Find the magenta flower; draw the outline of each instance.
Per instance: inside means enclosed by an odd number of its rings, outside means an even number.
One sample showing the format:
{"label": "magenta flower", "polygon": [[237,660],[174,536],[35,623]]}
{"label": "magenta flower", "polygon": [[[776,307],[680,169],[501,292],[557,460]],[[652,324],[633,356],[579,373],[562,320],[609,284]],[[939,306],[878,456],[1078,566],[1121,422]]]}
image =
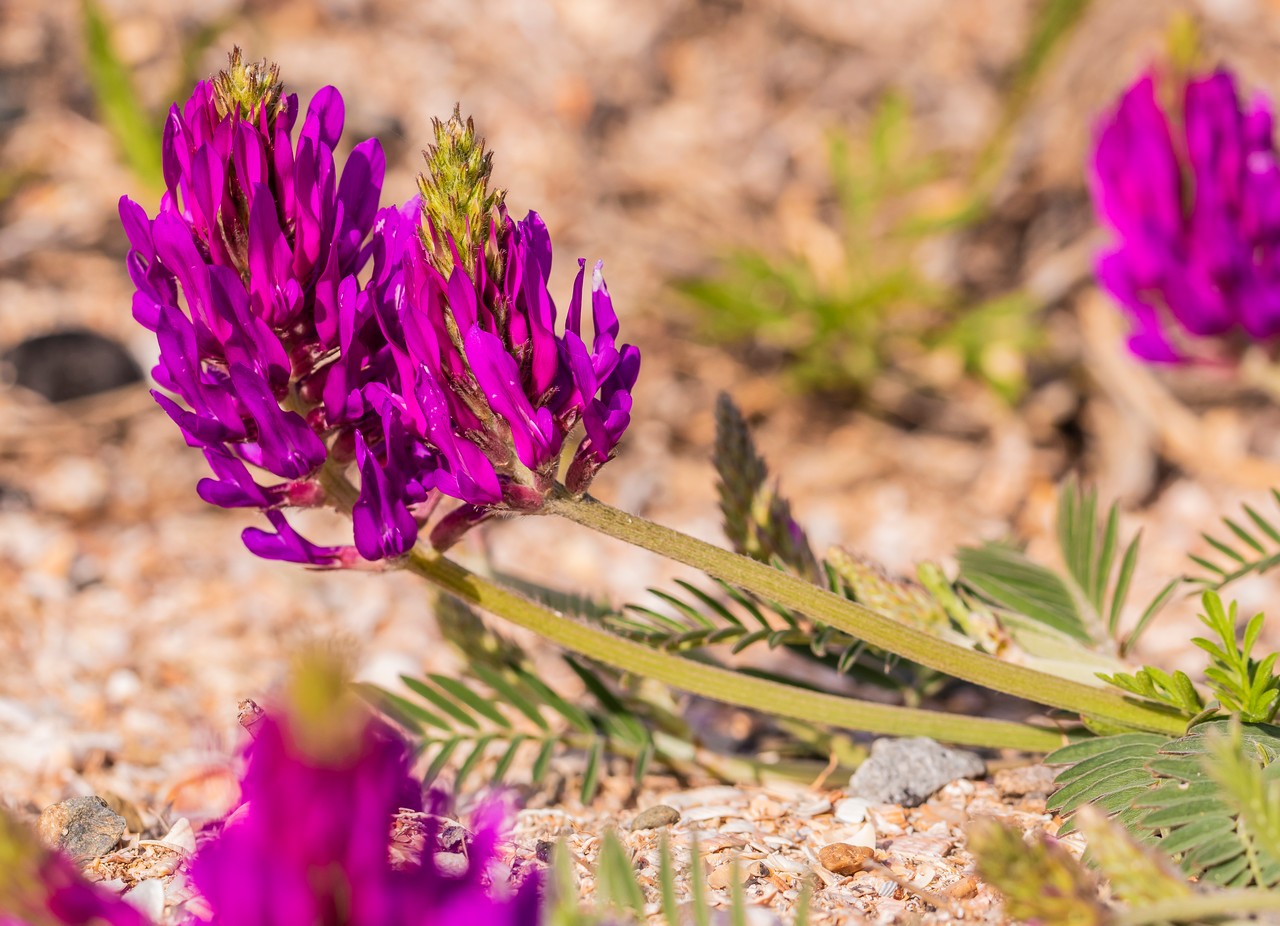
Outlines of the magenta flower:
{"label": "magenta flower", "polygon": [[466,502],[433,536],[440,547],[451,541],[450,530],[498,512],[536,509],[554,486],[566,438],[580,421],[587,432],[569,467],[568,489],[583,492],[601,465],[610,459],[630,420],[631,392],[639,372],[639,350],[632,345],[615,346],[618,322],[598,264],[592,274],[591,299],[595,342],[589,351],[581,338],[585,260],[580,267],[562,332],[556,333],[557,309],[547,287],[551,266],[551,239],[536,212],[516,223],[499,207],[488,241],[504,273],[496,279],[484,250],[478,250],[470,267],[457,260],[447,276],[439,270],[432,249],[460,253],[455,241],[442,242],[430,215],[423,217],[423,237],[406,256],[409,284],[401,299],[378,308],[389,320],[386,326],[398,373],[388,389],[377,383],[366,393],[375,404],[404,423],[403,437],[412,444],[425,443],[442,451],[451,472],[467,480],[438,485],[447,494]]}
{"label": "magenta flower", "polygon": [[268,714],[257,728],[242,786],[244,805],[230,817],[220,835],[199,851],[191,866],[191,878],[214,913],[214,926],[425,926],[445,922],[532,926],[539,922],[538,879],[525,879],[509,900],[495,900],[483,882],[494,859],[502,815],[496,806],[485,809],[462,871],[442,866],[435,853],[437,825],[432,823],[421,859],[406,867],[394,868],[389,854],[392,820],[397,811],[422,809],[420,785],[410,773],[412,755],[402,737],[376,720],[367,722],[352,741],[322,734],[321,745],[299,743],[300,727]]}
{"label": "magenta flower", "polygon": [[[448,923],[536,926],[541,920],[540,877],[528,873],[515,888],[486,884],[499,857],[498,844],[505,813],[500,803],[486,804],[476,816],[476,834],[465,843],[465,856],[443,856],[437,847],[444,798],[434,795],[419,859],[396,863],[391,853],[393,820],[399,810],[422,810],[421,786],[411,773],[410,747],[394,730],[357,712],[351,704],[327,692],[311,703],[309,719],[267,713],[257,724],[241,786],[243,803],[200,847],[188,871],[212,918],[185,921],[220,926],[431,926]],[[33,835],[0,814],[0,926],[150,926],[143,914],[116,896],[86,881],[69,858],[40,849]]]}
{"label": "magenta flower", "polygon": [[[324,498],[315,478],[328,454],[325,438],[306,418],[300,386],[338,345],[337,294],[344,280],[352,283],[366,265],[385,161],[375,139],[356,145],[339,177],[333,154],[345,120],[342,98],[332,87],[321,90],[311,102],[295,144],[292,134],[300,113],[296,95],[283,96],[275,69],[242,63],[237,50],[229,70],[213,81],[200,82],[185,106],[171,109],[164,136],[163,163],[167,190],[154,221],[128,198],[120,200],[121,218],[132,246],[127,263],[135,286],[134,316],[157,335],[161,359],[153,374],[159,386],[181,398],[186,407],[157,391],[154,397],[180,427],[188,443],[205,451],[216,478],[201,481],[200,495],[214,505],[275,509],[320,503]],[[319,548],[297,538],[280,516],[271,519],[280,530],[274,543],[263,540],[263,531],[246,532],[246,544],[264,554],[324,566],[349,561],[340,548]],[[274,486],[257,485],[245,463],[288,481]]]}
{"label": "magenta flower", "polygon": [[117,895],[86,881],[73,861],[59,852],[50,852],[39,846],[34,835],[0,812],[0,926],[149,926],[148,920],[140,912]]}
{"label": "magenta flower", "polygon": [[1280,334],[1280,181],[1269,101],[1258,96],[1246,112],[1240,108],[1233,76],[1223,70],[1187,82],[1177,132],[1157,101],[1157,80],[1149,73],[1132,86],[1100,127],[1093,161],[1092,190],[1098,214],[1120,236],[1118,245],[1100,257],[1097,269],[1100,284],[1125,308],[1135,327],[1128,343],[1134,355],[1150,361],[1173,362],[1228,356],[1236,349],[1229,342],[1268,341]]}

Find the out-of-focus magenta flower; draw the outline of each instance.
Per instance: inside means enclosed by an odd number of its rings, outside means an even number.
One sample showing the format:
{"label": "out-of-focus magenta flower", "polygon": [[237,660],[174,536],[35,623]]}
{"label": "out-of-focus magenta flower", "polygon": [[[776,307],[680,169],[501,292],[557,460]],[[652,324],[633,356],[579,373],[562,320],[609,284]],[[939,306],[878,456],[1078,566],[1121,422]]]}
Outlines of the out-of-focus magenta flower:
{"label": "out-of-focus magenta flower", "polygon": [[[488,883],[501,868],[498,844],[507,811],[497,800],[484,805],[475,817],[475,834],[464,843],[464,858],[440,852],[438,837],[446,801],[438,794],[429,803],[421,854],[408,861],[392,855],[393,822],[399,810],[422,811],[422,787],[411,773],[412,751],[400,735],[353,704],[336,667],[318,660],[303,665],[295,675],[288,706],[257,719],[241,786],[243,803],[201,847],[189,865],[190,880],[202,895],[204,916],[186,922],[210,922],[216,926],[435,926],[440,923],[535,926],[541,921],[540,878],[528,872],[516,887]],[[32,833],[0,813],[0,926],[150,926],[146,918],[127,902],[86,881],[69,858],[42,850]]]}
{"label": "out-of-focus magenta flower", "polygon": [[1273,340],[1280,332],[1280,170],[1274,145],[1271,104],[1258,96],[1247,111],[1241,108],[1232,74],[1221,70],[1185,82],[1181,113],[1172,121],[1159,105],[1157,80],[1149,73],[1134,84],[1100,126],[1093,160],[1092,191],[1099,216],[1119,235],[1119,244],[1099,257],[1098,281],[1127,311],[1135,325],[1128,344],[1135,356],[1160,363],[1229,356],[1241,342]]}
{"label": "out-of-focus magenta flower", "polygon": [[198,852],[191,866],[191,878],[213,912],[215,926],[431,926],[438,923],[483,923],[498,926],[535,926],[539,921],[538,878],[526,878],[511,896],[499,899],[484,884],[496,855],[503,814],[499,805],[488,806],[478,817],[477,833],[468,846],[465,867],[445,866],[437,856],[438,823],[431,823],[420,860],[401,868],[393,865],[389,851],[393,818],[398,810],[421,810],[421,784],[410,774],[411,753],[403,738],[377,720],[350,725],[351,715],[340,708],[313,729],[270,713],[257,725],[242,786],[243,806],[231,815],[221,833]]}
{"label": "out-of-focus magenta flower", "polygon": [[[406,555],[442,496],[462,502],[437,525],[432,540],[445,547],[471,526],[498,513],[535,510],[555,490],[566,438],[580,424],[585,433],[564,476],[567,490],[580,495],[612,455],[630,420],[631,392],[639,372],[639,350],[617,343],[618,321],[598,263],[590,277],[592,345],[583,326],[586,265],[582,260],[562,332],[548,287],[553,249],[545,226],[535,212],[516,223],[488,187],[491,159],[469,121],[438,122],[419,197],[403,207],[378,208],[385,161],[376,140],[356,145],[339,176],[333,153],[345,121],[342,97],[331,87],[315,94],[294,142],[299,99],[283,94],[276,69],[242,62],[237,51],[227,72],[197,86],[190,100],[170,112],[164,139],[165,192],[155,219],[125,198],[119,212],[132,246],[128,259],[136,319],[156,333],[161,356],[153,376],[165,391],[153,394],[193,446],[202,449],[214,474],[199,483],[199,495],[214,505],[263,509],[275,531],[250,528],[242,538],[257,555],[330,568]],[[320,546],[298,535],[281,509],[325,504],[334,489],[353,514],[353,545]],[[354,466],[359,477],[354,502],[343,484]],[[284,481],[259,485],[250,465]]]}
{"label": "out-of-focus magenta flower", "polygon": [[0,813],[0,926],[149,926],[147,918],[137,909],[103,888],[86,881],[74,863],[63,854],[46,850],[37,843],[35,836],[3,813]]}

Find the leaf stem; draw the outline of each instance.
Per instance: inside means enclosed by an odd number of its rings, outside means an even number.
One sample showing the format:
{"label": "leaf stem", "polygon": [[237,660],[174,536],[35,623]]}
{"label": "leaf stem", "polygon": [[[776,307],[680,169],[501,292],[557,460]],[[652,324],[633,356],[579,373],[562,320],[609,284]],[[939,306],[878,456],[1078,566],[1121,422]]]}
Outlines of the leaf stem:
{"label": "leaf stem", "polygon": [[1127,698],[1108,690],[999,660],[982,652],[954,644],[898,621],[779,570],[631,514],[615,509],[589,496],[575,497],[561,491],[547,500],[543,510],[692,567],[783,606],[805,613],[812,619],[851,634],[876,647],[957,678],[1041,704],[1157,732],[1182,735],[1187,719],[1161,705]]}
{"label": "leaf stem", "polygon": [[1174,922],[1190,922],[1246,914],[1268,912],[1280,912],[1280,892],[1254,889],[1221,891],[1176,898],[1119,912],[1109,921],[1112,926],[1146,926],[1150,924]]}
{"label": "leaf stem", "polygon": [[1064,740],[1059,732],[1026,724],[880,704],[813,691],[751,676],[665,653],[586,625],[530,601],[436,553],[416,547],[407,557],[406,568],[459,598],[537,634],[565,648],[624,671],[651,678],[687,692],[774,715],[874,733],[926,736],[952,743],[1038,752],[1057,748]]}

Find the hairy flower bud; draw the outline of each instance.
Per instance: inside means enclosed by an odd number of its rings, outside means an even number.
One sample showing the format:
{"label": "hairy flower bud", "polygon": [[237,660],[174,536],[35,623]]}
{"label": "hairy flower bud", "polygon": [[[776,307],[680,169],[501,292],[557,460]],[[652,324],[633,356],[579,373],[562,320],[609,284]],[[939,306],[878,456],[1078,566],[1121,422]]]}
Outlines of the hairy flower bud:
{"label": "hairy flower bud", "polygon": [[429,258],[440,273],[448,278],[456,262],[470,271],[478,254],[484,253],[491,273],[496,276],[501,269],[496,248],[489,248],[491,232],[505,199],[505,189],[489,190],[493,156],[486,148],[484,139],[477,136],[472,118],[462,119],[459,105],[448,120],[433,119],[435,143],[423,152],[427,168],[418,178],[424,223],[422,234]]}
{"label": "hairy flower bud", "polygon": [[234,112],[240,119],[252,119],[261,114],[271,121],[283,108],[282,98],[283,88],[278,65],[269,63],[265,60],[245,64],[241,50],[237,45],[230,54],[229,67],[218,74],[213,80],[214,98],[219,114],[223,117]]}

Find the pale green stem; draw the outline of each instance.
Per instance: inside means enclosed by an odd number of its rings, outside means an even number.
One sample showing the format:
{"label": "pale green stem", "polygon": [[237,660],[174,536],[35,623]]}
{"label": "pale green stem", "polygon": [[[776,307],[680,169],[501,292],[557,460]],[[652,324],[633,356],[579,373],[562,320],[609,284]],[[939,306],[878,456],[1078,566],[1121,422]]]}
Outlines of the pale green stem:
{"label": "pale green stem", "polygon": [[1155,703],[1128,698],[1117,693],[1003,661],[979,651],[954,644],[851,601],[787,573],[607,505],[591,497],[576,498],[562,492],[548,499],[544,511],[562,516],[577,523],[687,565],[782,606],[801,612],[818,622],[846,632],[878,648],[959,679],[1045,705],[1172,735],[1184,733],[1187,720],[1178,713]]}
{"label": "pale green stem", "polygon": [[768,714],[874,733],[925,736],[953,743],[1044,752],[1055,748],[1065,741],[1059,732],[1024,724],[880,704],[813,691],[699,663],[666,653],[570,619],[475,574],[441,555],[418,548],[409,554],[405,567],[451,594],[565,648],[621,670],[647,677],[690,693]]}
{"label": "pale green stem", "polygon": [[1280,892],[1259,889],[1222,891],[1181,897],[1139,907],[1117,913],[1109,920],[1110,926],[1146,926],[1150,924],[1174,922],[1190,922],[1267,912],[1280,912]]}
{"label": "pale green stem", "polygon": [[[473,573],[433,551],[417,547],[407,557],[406,568],[461,599],[577,653],[622,670],[653,679],[694,694],[774,715],[875,733],[926,736],[953,743],[1038,752],[1055,749],[1064,742],[1060,732],[1023,724],[867,702],[808,690],[694,662],[574,621]],[[335,507],[349,512],[357,493],[340,469],[326,464],[319,477]]]}

